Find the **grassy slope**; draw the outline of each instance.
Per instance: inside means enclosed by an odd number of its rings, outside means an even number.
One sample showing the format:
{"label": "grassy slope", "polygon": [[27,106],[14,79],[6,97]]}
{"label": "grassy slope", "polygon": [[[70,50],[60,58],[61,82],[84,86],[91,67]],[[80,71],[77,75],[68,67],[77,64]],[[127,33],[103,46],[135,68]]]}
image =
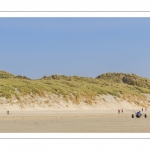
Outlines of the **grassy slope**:
{"label": "grassy slope", "polygon": [[61,76],[55,75],[47,77],[45,76],[41,79],[36,80],[32,80],[24,76],[15,76],[9,73],[2,71],[0,71],[0,97],[12,98],[10,97],[15,94],[17,98],[18,95],[37,94],[43,96],[45,91],[59,95],[63,95],[65,99],[66,98],[70,95],[74,95],[77,99],[82,96],[91,98],[91,97],[102,94],[109,94],[117,96],[120,96],[120,94],[127,94],[140,96],[142,92],[143,93],[150,93],[150,81],[149,79],[140,77],[134,74],[113,73],[109,73],[103,74],[99,76],[96,78],[91,78],[72,76],[73,77]]}

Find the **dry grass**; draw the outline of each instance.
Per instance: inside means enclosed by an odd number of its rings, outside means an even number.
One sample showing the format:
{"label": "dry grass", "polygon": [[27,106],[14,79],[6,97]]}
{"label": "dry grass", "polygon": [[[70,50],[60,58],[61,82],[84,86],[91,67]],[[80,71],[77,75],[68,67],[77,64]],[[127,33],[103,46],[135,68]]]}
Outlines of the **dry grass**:
{"label": "dry grass", "polygon": [[[67,100],[71,99],[76,103],[80,103],[82,97],[86,98],[86,103],[91,104],[92,102],[93,97],[98,96],[96,95],[106,94],[104,95],[110,94],[119,97],[120,95],[124,95],[126,99],[127,97],[125,96],[129,95],[133,95],[137,97],[142,98],[141,92],[142,93],[150,93],[150,80],[146,78],[140,77],[134,74],[113,73],[109,73],[103,74],[95,78],[92,78],[73,76],[70,77],[62,75],[44,76],[43,78],[36,80],[32,80],[24,76],[15,76],[9,73],[2,71],[0,71],[0,97],[5,97],[9,99],[13,96],[14,96],[20,101],[21,105],[23,105],[20,99],[21,96],[30,95],[35,96],[33,95],[38,95],[42,97],[44,97],[46,92],[52,93],[62,97]],[[47,102],[44,103],[48,103],[48,100]],[[138,104],[138,99],[137,102]]]}

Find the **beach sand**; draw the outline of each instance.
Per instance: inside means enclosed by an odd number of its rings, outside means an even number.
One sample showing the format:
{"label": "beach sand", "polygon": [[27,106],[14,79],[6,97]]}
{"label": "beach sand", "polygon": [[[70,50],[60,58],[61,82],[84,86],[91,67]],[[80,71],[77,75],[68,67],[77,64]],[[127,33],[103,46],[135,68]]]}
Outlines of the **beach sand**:
{"label": "beach sand", "polygon": [[8,116],[6,111],[0,111],[0,133],[149,133],[150,131],[150,111],[148,110],[142,113],[146,113],[148,117],[146,119],[143,115],[141,118],[131,118],[132,113],[136,114],[134,113],[139,110],[137,109],[127,109],[122,113],[118,114],[118,110],[63,110],[31,111],[24,110],[16,111],[10,111]]}

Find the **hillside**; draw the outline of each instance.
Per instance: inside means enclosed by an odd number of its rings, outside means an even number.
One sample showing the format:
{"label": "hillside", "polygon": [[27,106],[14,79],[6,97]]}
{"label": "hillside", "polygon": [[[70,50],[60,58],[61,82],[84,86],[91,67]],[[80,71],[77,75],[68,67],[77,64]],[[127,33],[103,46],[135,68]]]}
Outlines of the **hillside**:
{"label": "hillside", "polygon": [[[95,78],[82,77],[76,76],[68,76],[60,75],[44,76],[42,79],[32,80],[27,77],[23,76],[16,76],[4,71],[0,71],[0,103],[3,104],[12,104],[10,105],[17,104],[22,107],[31,103],[36,103],[41,97],[41,104],[49,105],[50,108],[53,104],[51,103],[59,102],[62,100],[66,102],[71,102],[75,104],[79,104],[84,103],[90,105],[96,104],[96,99],[101,96],[106,95],[112,95],[115,99],[119,98],[126,101],[131,102],[139,106],[148,107],[149,105],[147,98],[144,94],[150,94],[150,79],[141,77],[134,74],[114,73],[107,73],[100,75]],[[99,98],[99,102],[105,99],[103,98]],[[50,101],[53,96],[53,102]],[[42,100],[43,97],[43,102]]]}

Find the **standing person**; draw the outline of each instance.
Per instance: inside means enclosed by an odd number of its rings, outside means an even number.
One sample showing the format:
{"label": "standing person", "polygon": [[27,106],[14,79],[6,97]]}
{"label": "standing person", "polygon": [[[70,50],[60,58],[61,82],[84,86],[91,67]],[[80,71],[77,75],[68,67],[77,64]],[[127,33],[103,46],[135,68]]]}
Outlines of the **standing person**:
{"label": "standing person", "polygon": [[143,107],[142,110],[143,112]]}
{"label": "standing person", "polygon": [[120,110],[118,110],[118,114],[120,114]]}
{"label": "standing person", "polygon": [[123,110],[122,108],[122,112],[123,114]]}

